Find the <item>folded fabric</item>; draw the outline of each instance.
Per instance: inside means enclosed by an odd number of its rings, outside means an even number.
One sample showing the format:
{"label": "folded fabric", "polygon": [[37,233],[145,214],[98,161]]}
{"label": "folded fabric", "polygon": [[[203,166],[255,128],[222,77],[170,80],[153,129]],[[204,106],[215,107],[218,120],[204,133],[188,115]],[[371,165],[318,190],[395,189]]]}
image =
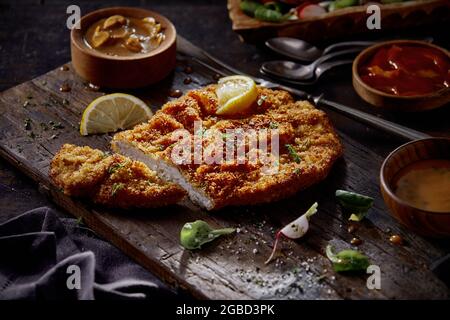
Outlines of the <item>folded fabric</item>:
{"label": "folded fabric", "polygon": [[116,248],[95,236],[93,232],[79,224],[75,219],[60,219],[52,209],[44,207],[29,211],[0,225],[0,251],[2,255],[0,262],[0,299],[27,299],[36,300],[75,299],[85,300],[98,299],[163,299],[175,297],[175,293],[169,289],[150,273],[124,255]]}
{"label": "folded fabric", "polygon": [[450,254],[447,254],[447,255],[434,262],[431,266],[431,269],[438,278],[442,281],[450,288]]}

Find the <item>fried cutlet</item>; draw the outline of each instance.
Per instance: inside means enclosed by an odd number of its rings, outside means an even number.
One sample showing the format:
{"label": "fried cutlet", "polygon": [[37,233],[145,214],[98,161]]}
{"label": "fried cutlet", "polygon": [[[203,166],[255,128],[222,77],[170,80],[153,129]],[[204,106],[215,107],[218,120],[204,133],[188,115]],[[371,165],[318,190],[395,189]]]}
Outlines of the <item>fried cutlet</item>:
{"label": "fried cutlet", "polygon": [[[250,205],[275,201],[289,196],[307,187],[324,179],[327,175],[336,159],[342,154],[343,149],[338,137],[325,113],[317,109],[307,101],[294,101],[291,95],[284,91],[267,89],[258,87],[258,98],[245,114],[231,117],[218,116],[214,113],[218,107],[218,100],[215,92],[216,84],[201,89],[191,91],[179,99],[168,102],[146,123],[115,135],[111,145],[114,151],[143,162],[158,173],[163,179],[177,183],[186,191],[192,201],[209,210],[216,209],[230,205]],[[208,130],[215,129],[225,133],[227,129],[277,129],[279,133],[279,150],[278,171],[274,174],[262,174],[261,167],[250,162],[224,161],[220,163],[175,163],[171,156],[176,144],[173,133],[181,129],[188,131],[192,136],[196,135],[194,123],[201,120],[202,127]]]}
{"label": "fried cutlet", "polygon": [[159,207],[180,202],[185,195],[184,190],[172,183],[165,182],[158,177],[156,173],[141,162],[135,161],[118,154],[109,155],[101,151],[86,146],[82,147],[69,144],[65,144],[55,156],[51,163],[50,176],[54,182],[66,195],[90,198],[95,202],[109,207],[128,208],[133,207],[146,208]]}

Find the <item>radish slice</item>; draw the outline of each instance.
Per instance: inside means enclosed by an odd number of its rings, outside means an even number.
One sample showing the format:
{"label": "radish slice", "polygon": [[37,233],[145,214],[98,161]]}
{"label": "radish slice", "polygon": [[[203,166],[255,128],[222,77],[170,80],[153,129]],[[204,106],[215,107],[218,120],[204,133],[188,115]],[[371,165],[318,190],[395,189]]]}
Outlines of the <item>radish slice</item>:
{"label": "radish slice", "polygon": [[302,237],[308,231],[309,227],[309,221],[310,217],[316,213],[318,205],[316,201],[306,212],[306,213],[301,216],[295,220],[288,224],[279,231],[277,233],[275,238],[275,242],[270,257],[265,261],[265,265],[272,261],[278,245],[279,240],[283,235],[289,239],[297,239]]}
{"label": "radish slice", "polygon": [[299,13],[299,17],[302,19],[314,18],[322,15],[326,13],[327,13],[326,9],[318,5],[314,4],[310,4],[302,8],[300,12]]}

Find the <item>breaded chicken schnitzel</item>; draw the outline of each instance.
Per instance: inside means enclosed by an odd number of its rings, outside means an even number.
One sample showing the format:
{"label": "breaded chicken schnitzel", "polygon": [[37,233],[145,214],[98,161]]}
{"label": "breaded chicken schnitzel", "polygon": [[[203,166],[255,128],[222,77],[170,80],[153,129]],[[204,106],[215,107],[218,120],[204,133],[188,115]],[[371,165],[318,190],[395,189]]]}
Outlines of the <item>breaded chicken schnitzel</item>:
{"label": "breaded chicken schnitzel", "polygon": [[117,154],[109,155],[101,151],[86,146],[82,147],[69,144],[65,144],[55,156],[51,163],[50,176],[58,187],[67,195],[90,198],[96,203],[102,204],[111,207],[128,208],[132,207],[147,208],[158,207],[177,203],[184,198],[185,192],[175,184],[162,181],[157,175],[144,164]]}
{"label": "breaded chicken schnitzel", "polygon": [[[163,179],[177,183],[186,190],[192,201],[209,210],[216,209],[229,205],[249,205],[275,201],[290,196],[303,189],[324,179],[327,175],[336,159],[342,154],[342,146],[328,118],[324,112],[317,109],[307,101],[295,101],[288,92],[257,87],[259,97],[245,113],[231,117],[220,116],[215,113],[218,108],[218,99],[215,92],[216,84],[201,89],[191,91],[179,99],[168,102],[146,123],[115,135],[111,145],[114,151],[143,162],[158,173]],[[177,144],[173,133],[181,129],[186,130],[195,140],[195,125],[199,121],[205,130],[215,129],[225,135],[228,129],[249,130],[278,129],[279,145],[278,171],[273,174],[262,174],[261,165],[251,163],[248,156],[244,162],[224,159],[218,163],[179,163],[173,160],[173,152]],[[246,143],[245,147],[247,151],[266,152],[259,149]],[[208,139],[202,142],[203,150],[209,144]]]}

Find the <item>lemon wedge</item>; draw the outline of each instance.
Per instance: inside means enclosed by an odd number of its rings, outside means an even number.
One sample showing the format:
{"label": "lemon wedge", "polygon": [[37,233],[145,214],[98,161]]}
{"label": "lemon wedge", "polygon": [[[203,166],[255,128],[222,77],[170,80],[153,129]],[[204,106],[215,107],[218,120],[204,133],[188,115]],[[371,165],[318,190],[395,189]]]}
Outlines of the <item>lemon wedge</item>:
{"label": "lemon wedge", "polygon": [[101,133],[114,132],[132,127],[149,119],[153,114],[149,107],[141,100],[129,94],[117,93],[106,95],[96,99],[90,103],[83,113],[80,125],[80,131],[81,135],[85,135]]}
{"label": "lemon wedge", "polygon": [[228,115],[245,112],[257,98],[257,90],[255,82],[251,78],[244,76],[236,75],[234,76],[230,76],[219,79],[216,91],[218,99],[219,107],[215,113],[219,115]]}

